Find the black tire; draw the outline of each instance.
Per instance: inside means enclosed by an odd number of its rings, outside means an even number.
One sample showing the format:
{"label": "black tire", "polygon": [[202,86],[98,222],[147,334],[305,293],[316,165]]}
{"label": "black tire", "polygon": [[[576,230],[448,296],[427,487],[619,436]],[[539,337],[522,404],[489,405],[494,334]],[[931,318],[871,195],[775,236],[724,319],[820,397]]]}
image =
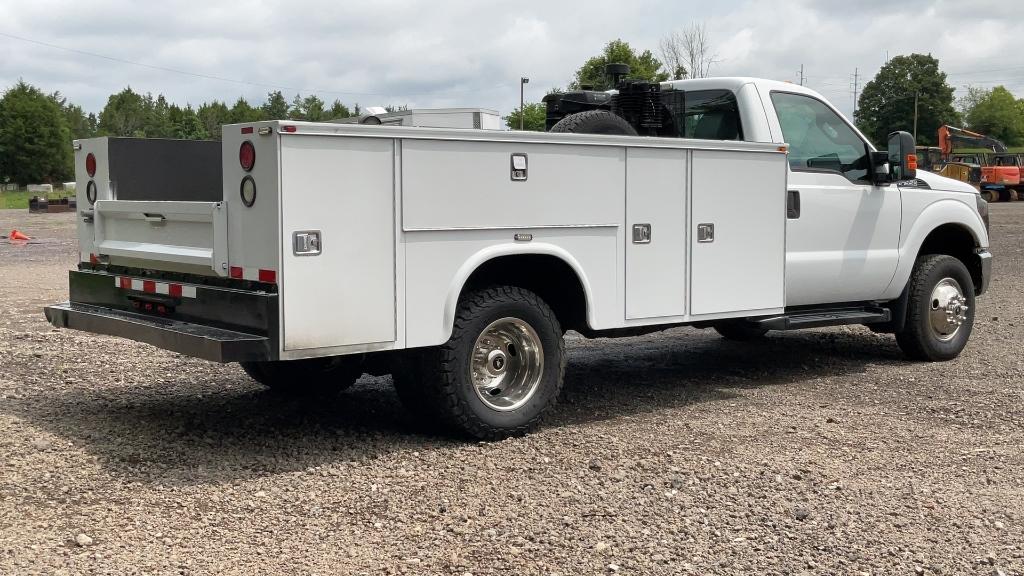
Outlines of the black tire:
{"label": "black tire", "polygon": [[352,386],[363,373],[363,356],[355,355],[284,361],[256,361],[239,363],[244,371],[253,379],[276,393],[294,396],[323,395],[335,394]]}
{"label": "black tire", "polygon": [[[562,386],[566,362],[561,326],[551,308],[534,293],[518,287],[502,286],[475,291],[463,297],[457,311],[451,337],[444,345],[414,353],[409,364],[414,369],[397,370],[393,376],[399,397],[410,412],[462,435],[485,440],[497,440],[526,433],[538,425],[546,412],[555,405]],[[531,337],[541,352],[542,361],[535,371],[539,378],[531,392],[505,410],[496,409],[484,401],[482,392],[478,392],[471,371],[477,340],[487,330],[510,319],[532,330]],[[512,357],[522,354],[524,364],[528,357],[525,346],[517,353],[514,347],[508,346],[508,366],[514,365]]]}
{"label": "black tire", "polygon": [[[905,354],[912,359],[926,361],[944,361],[956,358],[965,347],[972,331],[975,314],[975,297],[973,281],[965,265],[958,259],[948,255],[926,255],[918,258],[910,280],[906,323],[902,331],[896,334],[897,343]],[[940,283],[952,279],[958,286],[967,310],[963,311],[962,324],[948,335],[940,335],[933,326],[932,313],[936,303],[935,292]],[[945,310],[944,306],[934,310]]]}
{"label": "black tire", "polygon": [[592,110],[569,115],[563,118],[551,128],[550,133],[578,133],[638,136],[637,131],[624,119],[608,111],[602,110]]}
{"label": "black tire", "polygon": [[756,341],[764,338],[768,332],[768,329],[748,325],[742,322],[727,322],[716,323],[713,327],[716,332],[724,338],[730,340],[742,342]]}

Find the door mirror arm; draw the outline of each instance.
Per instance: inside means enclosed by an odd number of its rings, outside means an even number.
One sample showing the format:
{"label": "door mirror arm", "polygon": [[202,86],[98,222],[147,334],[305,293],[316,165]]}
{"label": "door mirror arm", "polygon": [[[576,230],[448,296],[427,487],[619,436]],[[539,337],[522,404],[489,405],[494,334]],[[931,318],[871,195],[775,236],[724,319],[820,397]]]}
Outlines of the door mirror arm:
{"label": "door mirror arm", "polygon": [[871,151],[869,154],[871,171],[871,179],[873,184],[878,185],[884,185],[890,183],[892,179],[890,171],[888,152]]}

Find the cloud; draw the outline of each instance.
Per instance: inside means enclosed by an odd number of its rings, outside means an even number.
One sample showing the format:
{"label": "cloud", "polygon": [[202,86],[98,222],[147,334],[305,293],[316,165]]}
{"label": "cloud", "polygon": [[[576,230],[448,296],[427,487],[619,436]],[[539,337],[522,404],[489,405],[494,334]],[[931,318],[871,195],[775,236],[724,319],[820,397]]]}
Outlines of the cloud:
{"label": "cloud", "polygon": [[48,92],[58,90],[90,111],[100,111],[108,96],[128,85],[143,92],[162,93],[174,102],[195,104],[214,99],[232,102],[240,95],[258,104],[270,90],[281,89],[289,99],[297,92],[315,92],[329,102],[337,98],[350,105],[481,106],[507,112],[518,105],[520,75],[530,77],[526,98],[536,102],[550,87],[565,86],[578,66],[611,39],[622,38],[638,48],[655,50],[660,36],[698,20],[705,21],[721,61],[712,72],[796,80],[802,63],[809,83],[849,113],[853,104],[850,84],[856,67],[863,86],[890,55],[927,51],[938,57],[954,86],[1002,84],[1024,97],[1024,63],[1016,55],[1018,38],[1024,37],[1024,22],[1012,2],[990,1],[863,0],[855,3],[804,0],[785,2],[759,0],[707,2],[591,0],[587,4],[530,0],[512,2],[457,0],[433,2],[395,0],[355,3],[324,0],[303,2],[265,1],[244,4],[186,0],[155,3],[98,0],[91,2],[26,2],[6,4],[0,32],[77,50],[192,73],[182,74],[110,60],[0,36],[0,86],[10,86],[21,77]]}

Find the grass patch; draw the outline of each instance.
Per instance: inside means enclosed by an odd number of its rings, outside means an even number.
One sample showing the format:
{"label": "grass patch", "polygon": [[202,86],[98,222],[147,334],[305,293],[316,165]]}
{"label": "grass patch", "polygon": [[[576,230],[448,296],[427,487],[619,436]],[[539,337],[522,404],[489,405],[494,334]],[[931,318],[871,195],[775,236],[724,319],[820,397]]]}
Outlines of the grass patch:
{"label": "grass patch", "polygon": [[[29,204],[29,199],[40,194],[32,192],[22,191],[16,191],[14,192],[0,192],[0,209],[27,209]],[[72,196],[73,194],[60,191],[56,191],[51,194],[45,194],[45,196],[52,200]]]}

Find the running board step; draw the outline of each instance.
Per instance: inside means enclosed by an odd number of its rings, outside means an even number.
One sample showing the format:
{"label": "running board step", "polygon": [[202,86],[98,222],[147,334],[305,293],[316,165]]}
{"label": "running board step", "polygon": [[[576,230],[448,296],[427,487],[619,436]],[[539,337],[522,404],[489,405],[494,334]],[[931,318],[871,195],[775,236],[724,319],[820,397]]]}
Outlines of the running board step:
{"label": "running board step", "polygon": [[754,325],[772,330],[791,330],[853,324],[868,324],[889,322],[892,318],[891,310],[884,308],[848,308],[846,309],[810,310],[784,314],[779,316],[765,318],[753,321]]}

